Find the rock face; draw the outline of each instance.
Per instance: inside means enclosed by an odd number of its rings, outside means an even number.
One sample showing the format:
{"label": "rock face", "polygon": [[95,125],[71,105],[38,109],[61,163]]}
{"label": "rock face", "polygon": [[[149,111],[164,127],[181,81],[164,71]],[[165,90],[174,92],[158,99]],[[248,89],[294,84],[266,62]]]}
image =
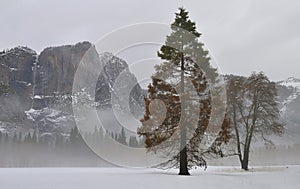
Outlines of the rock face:
{"label": "rock face", "polygon": [[[39,55],[38,62],[36,80],[36,85],[35,93],[36,97],[42,97],[46,103],[47,102],[46,98],[55,95],[71,94],[72,90],[73,82],[76,70],[80,62],[85,54],[90,48],[88,55],[90,57],[89,61],[103,66],[103,70],[100,74],[97,83],[95,91],[95,100],[99,103],[101,108],[111,108],[111,96],[113,92],[113,88],[117,78],[122,74],[128,80],[122,86],[126,86],[131,83],[136,83],[136,77],[129,71],[127,63],[123,60],[108,53],[104,53],[100,55],[94,49],[90,49],[93,46],[88,42],[82,42],[84,43],[79,43],[73,46],[71,45],[51,48],[47,48]],[[130,104],[140,105],[143,106],[143,95],[141,87],[137,84],[131,91],[130,100]],[[43,104],[41,98],[35,98],[36,109],[42,104]],[[120,102],[124,102],[123,98]]]}
{"label": "rock face", "polygon": [[41,52],[38,58],[38,64],[37,85],[35,93],[39,95],[50,96],[54,93],[63,94],[72,94],[72,86],[74,77],[77,67],[87,50],[91,47],[91,43],[87,42],[82,42],[84,43],[79,43],[75,45],[70,45],[58,47],[53,47],[47,48]]}
{"label": "rock face", "polygon": [[[131,113],[135,114],[143,112],[144,102],[144,94],[142,89],[138,83],[136,78],[129,70],[127,63],[123,60],[109,53],[104,53],[100,55],[100,63],[103,67],[103,71],[100,75],[97,83],[96,90],[96,101],[100,102],[100,106],[105,107],[111,107],[113,102],[113,106],[119,106],[117,108],[123,109],[130,108],[126,111],[131,111]],[[125,93],[128,92],[129,96],[128,97]],[[129,105],[129,107],[125,107]]]}
{"label": "rock face", "polygon": [[[134,113],[141,113],[144,106],[143,91],[137,82],[135,76],[129,71],[127,63],[123,60],[108,53],[98,54],[90,42],[82,42],[75,45],[68,45],[56,47],[50,47],[45,49],[38,55],[32,50],[26,47],[19,47],[6,51],[0,52],[0,83],[7,84],[13,93],[0,97],[0,107],[1,111],[0,120],[0,129],[8,130],[13,127],[15,131],[20,127],[24,128],[25,121],[28,128],[39,128],[39,132],[49,132],[53,133],[60,132],[66,132],[68,129],[61,127],[69,127],[75,125],[71,108],[73,80],[77,69],[80,62],[88,50],[92,55],[90,60],[94,64],[103,65],[103,71],[99,76],[95,91],[95,99],[99,108],[112,108],[111,98],[116,96],[116,101],[121,103],[126,100],[130,102],[130,111]],[[121,73],[126,76],[126,80],[123,80],[122,88],[126,88],[134,82],[134,86],[130,88],[130,92],[129,99],[123,99],[116,91],[113,86],[116,80]]]}
{"label": "rock face", "polygon": [[37,58],[37,54],[32,50],[26,47],[17,47],[12,49],[5,52],[0,53],[0,82],[1,82],[9,86],[12,91],[19,97],[18,100],[20,100],[25,108],[30,108],[31,103],[33,76],[33,67],[35,63]]}

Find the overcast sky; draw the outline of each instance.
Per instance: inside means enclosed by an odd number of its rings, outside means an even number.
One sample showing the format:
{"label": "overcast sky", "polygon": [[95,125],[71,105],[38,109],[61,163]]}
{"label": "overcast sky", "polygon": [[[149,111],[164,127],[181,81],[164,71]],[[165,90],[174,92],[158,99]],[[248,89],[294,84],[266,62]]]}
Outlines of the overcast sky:
{"label": "overcast sky", "polygon": [[253,71],[264,71],[272,80],[280,80],[291,76],[300,77],[300,0],[294,0],[187,0],[183,1],[167,0],[110,0],[106,1],[96,0],[86,0],[82,1],[70,0],[0,0],[0,49],[5,49],[20,45],[25,45],[39,52],[48,46],[55,46],[65,44],[72,44],[86,40],[94,43],[105,34],[126,25],[142,22],[154,22],[171,23],[178,7],[184,6],[190,13],[191,19],[196,22],[198,29],[202,34],[202,40],[210,51],[211,56],[220,67],[223,73],[228,73],[248,75]]}

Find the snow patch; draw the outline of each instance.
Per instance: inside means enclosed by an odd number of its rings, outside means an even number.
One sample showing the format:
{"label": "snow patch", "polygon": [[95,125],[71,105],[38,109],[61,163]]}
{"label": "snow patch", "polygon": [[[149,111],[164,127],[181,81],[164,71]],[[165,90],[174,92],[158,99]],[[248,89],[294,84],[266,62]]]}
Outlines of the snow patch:
{"label": "snow patch", "polygon": [[277,82],[277,84],[282,85],[287,87],[291,87],[295,88],[300,89],[300,79],[292,77],[289,77],[288,79]]}
{"label": "snow patch", "polygon": [[9,67],[9,68],[11,72],[14,71],[18,71],[18,69],[16,68]]}
{"label": "snow patch", "polygon": [[36,95],[35,94],[34,99],[42,99],[42,97],[38,95]]}
{"label": "snow patch", "polygon": [[289,77],[288,79],[277,82],[278,85],[287,86],[285,87],[290,87],[294,88],[294,90],[291,94],[291,95],[286,98],[282,103],[282,108],[280,110],[281,114],[284,115],[286,111],[287,107],[287,105],[291,104],[299,95],[300,97],[300,79],[295,78],[293,77]]}

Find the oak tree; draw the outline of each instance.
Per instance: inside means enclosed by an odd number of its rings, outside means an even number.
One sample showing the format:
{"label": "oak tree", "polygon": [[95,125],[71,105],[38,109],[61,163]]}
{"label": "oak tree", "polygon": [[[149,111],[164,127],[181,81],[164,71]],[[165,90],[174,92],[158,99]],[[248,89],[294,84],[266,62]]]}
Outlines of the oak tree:
{"label": "oak tree", "polygon": [[279,121],[280,115],[277,99],[277,92],[275,83],[270,81],[263,73],[253,73],[247,78],[235,76],[228,81],[228,111],[231,118],[235,136],[237,152],[242,169],[248,170],[248,166],[250,150],[250,147],[254,137],[261,139],[267,144],[274,144],[271,140],[267,138],[267,135],[275,134],[276,135],[283,135],[284,131],[284,125]]}

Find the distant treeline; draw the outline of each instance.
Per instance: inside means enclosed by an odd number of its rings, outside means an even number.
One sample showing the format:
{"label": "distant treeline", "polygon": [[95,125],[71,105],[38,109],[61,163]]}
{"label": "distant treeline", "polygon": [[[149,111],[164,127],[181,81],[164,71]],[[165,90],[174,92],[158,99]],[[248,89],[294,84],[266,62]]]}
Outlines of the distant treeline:
{"label": "distant treeline", "polygon": [[64,135],[60,134],[46,133],[40,134],[37,129],[33,132],[29,132],[25,133],[21,132],[15,132],[12,137],[8,133],[0,132],[0,167],[13,167],[59,166],[104,166],[109,164],[96,155],[88,146],[85,141],[86,140],[95,144],[100,143],[98,144],[104,143],[106,137],[110,137],[122,144],[125,145],[136,148],[143,147],[144,143],[143,140],[139,140],[134,136],[127,137],[123,128],[119,133],[111,132],[96,128],[90,133],[84,133],[82,136],[77,127],[73,127],[69,134]]}

